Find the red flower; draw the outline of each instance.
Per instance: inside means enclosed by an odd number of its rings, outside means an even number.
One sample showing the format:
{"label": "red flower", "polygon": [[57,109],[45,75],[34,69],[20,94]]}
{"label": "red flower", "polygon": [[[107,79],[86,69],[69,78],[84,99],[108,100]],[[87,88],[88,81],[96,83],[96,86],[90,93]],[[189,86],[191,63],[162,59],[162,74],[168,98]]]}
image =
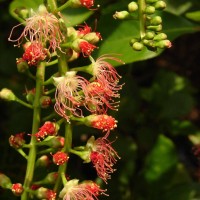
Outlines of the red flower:
{"label": "red flower", "polygon": [[86,125],[91,126],[91,127],[99,129],[104,131],[108,131],[112,130],[117,127],[117,121],[111,116],[105,115],[106,114],[102,115],[92,115],[88,116],[85,118],[86,122]]}
{"label": "red flower", "polygon": [[92,52],[95,48],[98,48],[96,46],[88,42],[83,40],[83,41],[80,42],[79,45],[80,50],[82,53],[84,57],[90,56]]}
{"label": "red flower", "polygon": [[99,199],[97,198],[100,194],[104,194],[105,196],[105,190],[100,189],[100,187],[95,183],[91,181],[86,181],[82,183],[78,184],[79,180],[75,179],[74,179],[67,182],[62,190],[59,195],[60,198],[63,198],[63,200],[84,200],[82,199],[89,200],[95,200]]}
{"label": "red flower", "polygon": [[117,158],[120,159],[120,158],[117,153],[113,148],[111,145],[111,141],[110,143],[106,138],[107,137],[99,138],[96,141],[93,136],[88,140],[87,147],[92,150],[91,151],[90,155],[90,159],[96,169],[98,176],[107,183],[107,180],[111,178],[110,174],[114,172],[113,165],[117,162]]}
{"label": "red flower", "polygon": [[56,153],[53,155],[53,162],[57,165],[61,165],[68,161],[69,157],[66,153],[60,151]]}
{"label": "red flower", "polygon": [[120,96],[118,92],[118,89],[119,89],[123,86],[120,86],[120,88],[114,88],[113,91],[111,87],[108,87],[107,82],[103,83],[98,81],[94,81],[87,86],[88,96],[86,97],[89,97],[85,99],[85,105],[88,110],[92,113],[99,114],[104,114],[107,112],[108,108],[116,111],[119,103],[119,101],[114,101],[113,98],[119,98]]}
{"label": "red flower", "polygon": [[76,75],[76,72],[72,71],[69,72],[68,71],[64,77],[54,78],[55,82],[56,86],[57,85],[55,97],[56,101],[55,107],[54,107],[56,112],[61,116],[65,118],[68,122],[71,114],[76,116],[81,117],[83,116],[82,111],[80,107],[82,104],[84,99],[87,94],[86,87],[88,83],[88,81],[82,77]]}
{"label": "red flower", "polygon": [[46,122],[45,122],[43,126],[39,128],[39,130],[35,135],[38,140],[42,139],[41,138],[43,139],[47,136],[52,136],[56,135],[59,128],[57,124],[53,122],[48,121]]}
{"label": "red flower", "polygon": [[24,59],[22,60],[28,61],[26,62],[30,65],[35,65],[35,67],[38,63],[39,62],[45,59],[47,54],[47,50],[43,48],[42,44],[37,42],[33,42],[29,44],[29,46],[25,49],[25,53],[24,53],[22,58]]}
{"label": "red flower", "polygon": [[92,0],[80,0],[80,1],[82,5],[83,6],[89,9],[90,7],[94,6],[94,1]]}

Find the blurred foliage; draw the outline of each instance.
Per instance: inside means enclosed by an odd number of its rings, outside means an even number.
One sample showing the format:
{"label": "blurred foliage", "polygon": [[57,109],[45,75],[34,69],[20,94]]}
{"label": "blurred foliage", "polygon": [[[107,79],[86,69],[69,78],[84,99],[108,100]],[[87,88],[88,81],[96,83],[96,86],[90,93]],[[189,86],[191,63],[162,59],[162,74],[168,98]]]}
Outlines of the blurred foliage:
{"label": "blurred foliage", "polygon": [[[119,111],[113,114],[119,120],[117,130],[113,132],[113,140],[118,137],[114,145],[121,158],[116,167],[117,171],[113,174],[109,184],[104,186],[108,189],[109,197],[100,197],[100,199],[125,200],[189,200],[200,199],[199,166],[198,159],[192,154],[193,140],[200,135],[200,84],[199,77],[200,69],[199,54],[200,50],[199,33],[194,34],[200,27],[194,11],[200,11],[200,0],[167,0],[167,9],[163,12],[164,30],[168,35],[170,40],[174,40],[172,48],[163,52],[152,52],[145,50],[135,53],[129,46],[129,40],[139,34],[138,21],[115,21],[112,16],[116,10],[124,10],[129,2],[128,0],[118,1],[108,1],[98,0],[101,8],[96,11],[77,10],[78,17],[73,19],[74,11],[64,12],[64,17],[70,21],[70,25],[83,22],[87,19],[94,24],[94,19],[98,19],[97,29],[103,36],[103,40],[97,52],[96,57],[105,53],[114,53],[121,54],[121,58],[128,64],[117,68],[123,77],[125,84],[121,93],[121,103]],[[12,89],[22,99],[26,88],[31,89],[31,82],[23,75],[17,73],[15,59],[21,55],[21,51],[7,41],[11,28],[18,23],[13,17],[17,8],[36,8],[39,1],[14,0],[9,8],[9,2],[1,0],[1,7],[5,7],[0,14],[1,33],[0,38],[1,42],[0,49],[0,88],[6,87]],[[22,132],[30,133],[32,116],[30,111],[18,105],[0,101],[1,112],[0,119],[0,147],[1,151],[0,162],[0,171],[10,176],[13,181],[23,181],[24,172],[26,164],[22,157],[8,146],[8,139],[11,134]],[[74,162],[70,164],[68,173],[72,176],[79,175],[83,179],[96,177],[94,169],[86,164],[82,165],[80,160],[72,158]],[[9,191],[0,190],[0,200],[15,199]],[[81,133],[87,133],[87,129],[81,129]],[[80,166],[80,171],[75,169]],[[8,9],[13,15],[9,15]]]}

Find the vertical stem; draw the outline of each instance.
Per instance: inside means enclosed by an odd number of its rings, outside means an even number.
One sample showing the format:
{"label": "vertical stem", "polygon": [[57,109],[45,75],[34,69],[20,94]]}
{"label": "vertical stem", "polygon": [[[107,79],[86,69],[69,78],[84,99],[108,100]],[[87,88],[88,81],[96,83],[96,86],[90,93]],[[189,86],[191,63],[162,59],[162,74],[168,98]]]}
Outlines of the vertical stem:
{"label": "vertical stem", "polygon": [[57,8],[57,4],[55,0],[47,0],[48,6],[50,9],[53,14],[55,12]]}
{"label": "vertical stem", "polygon": [[[67,123],[66,122],[65,131],[65,144],[62,150],[64,152],[69,153],[71,148],[72,142],[72,129],[71,124]],[[58,173],[58,177],[55,184],[54,189],[55,192],[59,191],[61,186],[62,186],[62,182],[63,180],[66,184],[66,180],[64,180],[65,175],[67,167],[67,163],[64,164],[60,166],[59,167]]]}
{"label": "vertical stem", "polygon": [[[36,156],[36,147],[35,142],[36,144],[36,139],[34,135],[37,132],[40,125],[41,116],[39,115],[41,114],[40,99],[43,92],[43,86],[45,71],[45,65],[42,61],[38,67],[37,66],[36,79],[36,91],[35,98],[33,104],[33,115],[32,134],[30,144],[30,149],[27,162],[27,168],[24,183],[24,188],[27,189],[25,188],[29,189],[30,186],[33,179],[34,171]],[[25,189],[21,197],[21,200],[28,200],[28,191],[27,193]]]}
{"label": "vertical stem", "polygon": [[66,75],[64,74],[69,70],[68,67],[68,60],[66,54],[65,54],[60,51],[56,52],[58,53],[58,69],[60,76]]}
{"label": "vertical stem", "polygon": [[140,31],[140,38],[142,39],[145,35],[145,30],[146,16],[145,12],[144,12],[146,8],[146,1],[144,0],[138,0],[139,14]]}

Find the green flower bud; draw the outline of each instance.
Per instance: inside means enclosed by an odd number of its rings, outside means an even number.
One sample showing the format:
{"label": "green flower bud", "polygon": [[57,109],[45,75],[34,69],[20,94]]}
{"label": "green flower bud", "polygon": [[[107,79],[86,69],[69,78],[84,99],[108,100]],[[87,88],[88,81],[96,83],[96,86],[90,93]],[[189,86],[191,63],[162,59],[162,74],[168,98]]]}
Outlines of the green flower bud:
{"label": "green flower bud", "polygon": [[155,47],[154,42],[155,41],[144,39],[142,41],[145,46],[150,47]]}
{"label": "green flower bud", "polygon": [[156,48],[157,47],[160,48],[170,48],[172,45],[170,41],[168,40],[162,40],[155,43]]}
{"label": "green flower bud", "polygon": [[44,156],[39,157],[36,162],[36,167],[45,167],[49,166],[50,162],[51,162],[47,155],[42,155]]}
{"label": "green flower bud", "polygon": [[156,16],[154,17],[150,20],[150,24],[153,25],[158,25],[162,23],[162,18],[160,16]]}
{"label": "green flower bud", "polygon": [[134,39],[131,39],[129,43],[131,47],[135,42],[138,42],[138,39],[136,38],[132,38]]}
{"label": "green flower bud", "polygon": [[167,35],[164,33],[160,33],[158,34],[152,39],[156,41],[163,40],[167,39]]}
{"label": "green flower bud", "polygon": [[16,97],[12,91],[6,88],[3,88],[0,92],[0,98],[4,100],[11,101],[15,101],[16,99]]}
{"label": "green flower bud", "polygon": [[18,58],[16,62],[17,66],[18,72],[22,73],[26,72],[29,68],[28,64],[24,59],[20,58],[19,59]]}
{"label": "green flower bud", "polygon": [[133,12],[137,10],[138,10],[138,4],[136,2],[132,2],[128,4],[128,10],[129,12]]}
{"label": "green flower bud", "polygon": [[158,10],[162,10],[166,8],[166,3],[163,1],[157,1],[154,5],[155,9]]}
{"label": "green flower bud", "polygon": [[1,173],[0,174],[0,185],[2,188],[9,189],[13,186],[12,185],[10,178],[5,175]]}
{"label": "green flower bud", "polygon": [[43,96],[40,98],[40,102],[41,108],[47,108],[52,104],[51,97],[47,96]]}
{"label": "green flower bud", "polygon": [[27,91],[26,98],[26,99],[29,103],[33,103],[35,96],[35,88],[34,88],[31,90]]}
{"label": "green flower bud", "polygon": [[149,14],[154,14],[155,12],[155,7],[153,6],[147,6],[145,10],[145,13],[151,15]]}
{"label": "green flower bud", "polygon": [[150,40],[154,38],[155,37],[155,33],[156,32],[150,31],[146,33],[145,38],[145,39]]}
{"label": "green flower bud", "polygon": [[130,13],[127,11],[123,11],[117,12],[116,10],[116,12],[113,16],[114,19],[126,19],[130,17]]}
{"label": "green flower bud", "polygon": [[98,42],[99,42],[100,39],[102,39],[98,36],[99,35],[95,33],[97,32],[92,32],[87,34],[82,38],[92,44],[94,44]]}
{"label": "green flower bud", "polygon": [[159,0],[146,0],[146,3],[151,3],[149,4],[157,2]]}
{"label": "green flower bud", "polygon": [[139,42],[135,42],[132,46],[133,49],[137,51],[141,51],[143,49],[144,45],[143,44]]}
{"label": "green flower bud", "polygon": [[156,31],[158,32],[162,30],[162,25],[160,24],[156,26],[147,26],[148,31],[149,30]]}

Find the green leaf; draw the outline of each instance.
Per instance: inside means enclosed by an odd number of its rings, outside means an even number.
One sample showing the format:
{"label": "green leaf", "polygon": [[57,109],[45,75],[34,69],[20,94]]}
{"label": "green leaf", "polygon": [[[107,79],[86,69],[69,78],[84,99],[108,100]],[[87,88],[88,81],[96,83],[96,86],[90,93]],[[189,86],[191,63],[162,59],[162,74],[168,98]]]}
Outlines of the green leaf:
{"label": "green leaf", "polygon": [[200,22],[200,11],[195,11],[193,12],[189,12],[185,14],[187,15],[185,15],[188,19],[198,22]]}
{"label": "green leaf", "polygon": [[[107,14],[102,16],[98,24],[98,31],[101,32],[103,38],[106,38],[106,40],[102,42],[96,56],[98,57],[103,54],[116,53],[122,55],[121,59],[126,63],[130,63],[138,61],[146,60],[147,59],[152,58],[160,54],[162,50],[155,52],[150,51],[145,48],[141,51],[137,52],[130,47],[129,43],[131,39],[139,37],[139,22],[130,20],[126,21],[122,21],[114,20],[111,14]],[[171,14],[166,12],[162,12],[163,24],[163,32],[168,35],[169,40],[172,40],[183,34],[197,31],[197,26],[182,17]],[[115,66],[121,65],[120,63],[116,63]]]}
{"label": "green leaf", "polygon": [[82,23],[90,17],[93,13],[93,11],[88,11],[87,9],[83,8],[66,8],[63,12],[62,10],[62,15],[65,20],[67,26],[74,26]]}
{"label": "green leaf", "polygon": [[159,136],[154,147],[147,157],[146,160],[146,165],[144,175],[145,179],[150,182],[155,181],[161,178],[161,176],[168,172],[170,169],[176,165],[178,161],[174,145],[172,141],[170,139],[163,135],[159,135]]}
{"label": "green leaf", "polygon": [[39,5],[43,4],[43,0],[33,0],[35,1],[29,0],[31,1],[23,0],[14,0],[10,5],[9,10],[10,14],[16,19],[20,22],[21,22],[25,21],[18,15],[18,13],[21,9],[25,9],[30,10],[30,9],[37,10],[39,6]]}

